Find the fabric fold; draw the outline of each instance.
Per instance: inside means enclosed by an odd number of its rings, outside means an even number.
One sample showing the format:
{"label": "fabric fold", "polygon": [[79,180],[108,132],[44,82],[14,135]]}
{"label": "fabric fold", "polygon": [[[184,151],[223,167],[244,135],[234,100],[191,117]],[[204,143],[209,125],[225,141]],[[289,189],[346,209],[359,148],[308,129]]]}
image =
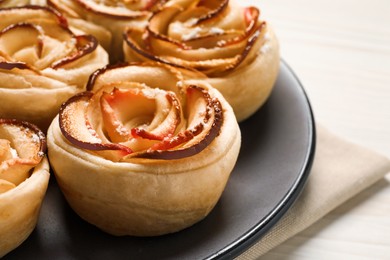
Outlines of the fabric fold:
{"label": "fabric fold", "polygon": [[295,203],[281,220],[259,241],[236,259],[254,259],[258,258],[273,248],[312,225],[332,210],[365,189],[374,184],[390,172],[390,159],[368,149],[352,143],[336,136],[325,128],[317,125],[317,148],[312,171],[305,187],[300,196]]}

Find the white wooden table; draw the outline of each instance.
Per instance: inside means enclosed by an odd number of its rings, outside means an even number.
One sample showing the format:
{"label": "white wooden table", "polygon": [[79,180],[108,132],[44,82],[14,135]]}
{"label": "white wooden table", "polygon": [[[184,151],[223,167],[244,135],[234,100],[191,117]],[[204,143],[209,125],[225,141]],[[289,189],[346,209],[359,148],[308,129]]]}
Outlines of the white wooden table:
{"label": "white wooden table", "polygon": [[[239,1],[243,5],[257,5],[262,11],[262,15],[274,28],[280,41],[282,56],[297,74],[306,89],[314,111],[316,121],[340,136],[390,157],[390,0],[384,0],[256,0]],[[274,249],[260,259],[390,259],[390,175],[381,181],[326,216],[318,223]]]}

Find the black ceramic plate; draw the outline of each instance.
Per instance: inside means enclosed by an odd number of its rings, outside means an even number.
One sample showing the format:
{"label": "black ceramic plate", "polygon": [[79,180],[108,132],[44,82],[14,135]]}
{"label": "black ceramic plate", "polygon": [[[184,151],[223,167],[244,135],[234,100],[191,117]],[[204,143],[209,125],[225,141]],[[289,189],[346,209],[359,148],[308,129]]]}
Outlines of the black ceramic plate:
{"label": "black ceramic plate", "polygon": [[18,248],[5,257],[15,259],[148,259],[184,259],[231,258],[242,252],[267,232],[282,216],[293,203],[303,187],[309,173],[314,154],[315,142],[314,121],[309,103],[303,89],[298,80],[286,64],[282,62],[280,73],[274,90],[268,102],[253,116],[241,124],[243,142],[239,159],[222,197],[209,216],[199,223],[179,233],[153,238],[115,237],[106,234],[82,220],[69,208],[61,194],[52,175],[48,191],[42,209],[38,225],[29,238]]}

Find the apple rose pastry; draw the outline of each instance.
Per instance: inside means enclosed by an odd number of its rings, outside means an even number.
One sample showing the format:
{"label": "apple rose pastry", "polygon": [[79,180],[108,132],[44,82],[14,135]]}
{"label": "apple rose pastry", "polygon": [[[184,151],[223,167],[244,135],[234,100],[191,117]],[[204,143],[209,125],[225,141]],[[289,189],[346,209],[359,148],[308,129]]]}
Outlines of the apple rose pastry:
{"label": "apple rose pastry", "polygon": [[31,233],[35,227],[38,219],[42,202],[47,189],[49,178],[49,166],[48,161],[45,156],[46,146],[46,139],[43,133],[36,127],[29,123],[8,119],[0,119],[0,258],[21,244]]}
{"label": "apple rose pastry", "polygon": [[[74,26],[90,33],[98,39],[110,54],[110,58],[112,62],[123,61],[123,32],[126,27],[131,27],[144,28],[146,23],[152,12],[158,9],[166,0],[121,0],[117,1],[109,0],[47,0],[48,4],[59,10],[67,16],[72,24]],[[111,36],[104,34],[96,25],[104,28],[109,31]],[[109,41],[107,37],[113,37]]]}
{"label": "apple rose pastry", "polygon": [[85,92],[72,97],[62,106],[58,117],[54,120],[48,131],[49,158],[60,187],[70,205],[82,218],[112,235],[155,236],[178,231],[192,225],[207,216],[221,196],[238,155],[241,141],[240,131],[232,109],[219,92],[208,85],[199,81],[175,81],[183,76],[177,69],[159,65],[133,65],[103,69],[92,75],[90,83],[95,92]]}
{"label": "apple rose pastry", "polygon": [[139,30],[135,28],[128,28],[124,35],[126,43],[124,47],[125,56],[127,61],[153,60],[179,67],[193,68],[209,76],[208,82],[222,93],[228,102],[232,105],[238,121],[242,121],[254,113],[266,100],[270,94],[278,73],[279,65],[279,55],[278,42],[270,26],[260,19],[260,11],[254,7],[245,7],[237,6],[234,1],[222,0],[203,1],[171,0],[162,9],[154,14],[150,19],[146,30]]}
{"label": "apple rose pastry", "polygon": [[0,117],[13,118],[32,122],[42,129],[46,129],[58,111],[61,104],[76,93],[84,91],[90,74],[97,69],[104,66],[108,63],[108,55],[98,44],[95,38],[90,35],[75,35],[70,31],[65,18],[52,8],[33,6],[0,9],[0,79],[2,83],[0,87]]}

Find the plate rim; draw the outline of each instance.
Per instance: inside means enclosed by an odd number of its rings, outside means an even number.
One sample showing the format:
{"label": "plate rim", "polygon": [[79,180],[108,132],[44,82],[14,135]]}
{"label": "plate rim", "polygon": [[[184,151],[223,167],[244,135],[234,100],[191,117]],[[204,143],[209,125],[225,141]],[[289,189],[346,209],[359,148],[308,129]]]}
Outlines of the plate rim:
{"label": "plate rim", "polygon": [[314,114],[311,103],[302,83],[290,65],[282,58],[280,62],[280,67],[284,66],[286,70],[294,79],[299,87],[298,89],[305,101],[305,106],[308,113],[309,137],[309,144],[305,154],[305,159],[303,160],[303,164],[298,176],[286,194],[266,217],[260,220],[249,230],[243,234],[237,239],[223,248],[205,258],[206,260],[217,259],[231,259],[237,257],[261,239],[285,214],[292,206],[301,193],[310,174],[314,159],[316,148],[316,131]]}

